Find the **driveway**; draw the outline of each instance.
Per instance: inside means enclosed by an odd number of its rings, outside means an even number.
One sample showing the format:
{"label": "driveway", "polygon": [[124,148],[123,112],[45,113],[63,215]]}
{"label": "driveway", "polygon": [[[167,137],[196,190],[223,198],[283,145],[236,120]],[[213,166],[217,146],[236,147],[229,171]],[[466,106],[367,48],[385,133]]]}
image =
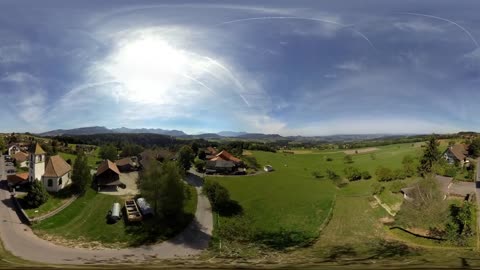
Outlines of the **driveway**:
{"label": "driveway", "polygon": [[121,173],[120,176],[120,181],[127,186],[126,187],[126,188],[115,187],[111,187],[110,191],[107,187],[101,189],[100,193],[110,195],[116,195],[118,196],[129,195],[133,196],[138,194],[139,193],[136,182],[139,176],[138,172],[131,172],[127,173]]}
{"label": "driveway", "polygon": [[53,264],[86,264],[135,263],[158,259],[169,259],[181,257],[195,256],[199,254],[208,247],[213,228],[213,221],[210,203],[206,197],[201,194],[201,179],[197,176],[192,174],[188,174],[186,181],[193,184],[197,190],[198,194],[198,202],[194,220],[184,231],[172,239],[155,245],[145,246],[136,248],[93,250],[66,247],[55,245],[36,236],[29,227],[23,224],[20,220],[10,199],[10,194],[6,188],[6,181],[1,181],[0,198],[0,236],[6,249],[15,255],[27,260]]}

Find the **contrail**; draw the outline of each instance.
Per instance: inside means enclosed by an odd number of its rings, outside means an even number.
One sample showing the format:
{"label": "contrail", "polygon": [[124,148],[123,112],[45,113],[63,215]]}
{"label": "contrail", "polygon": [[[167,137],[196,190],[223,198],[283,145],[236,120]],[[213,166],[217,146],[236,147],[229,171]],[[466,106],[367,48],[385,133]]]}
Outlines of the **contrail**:
{"label": "contrail", "polygon": [[457,23],[451,20],[436,16],[426,14],[418,13],[404,12],[399,13],[408,15],[419,16],[429,18],[431,18],[447,22],[456,26],[469,36],[469,37],[478,49],[479,46],[480,48],[479,44],[471,33],[466,29]]}
{"label": "contrail", "polygon": [[[245,91],[244,85],[240,83],[240,82],[233,74],[230,70],[223,65],[212,59],[208,57],[203,57],[206,59],[210,62],[217,66],[225,71],[234,82],[241,90]],[[242,94],[237,92],[237,93],[243,100],[246,104],[246,105],[250,107],[250,103],[247,100]]]}
{"label": "contrail", "polygon": [[348,24],[350,25],[343,24],[333,21],[323,19],[313,18],[298,17],[292,16],[272,16],[268,17],[256,17],[240,19],[223,22],[216,25],[218,26],[248,21],[263,20],[303,20],[319,22],[333,24],[338,26],[342,28],[349,28],[355,33],[368,42],[371,47],[376,50],[376,48],[368,37],[359,31],[353,28],[354,24]]}
{"label": "contrail", "polygon": [[191,80],[202,86],[210,91],[215,94],[216,92],[212,89],[206,85],[202,82],[190,76],[185,74],[180,74],[186,78]]}

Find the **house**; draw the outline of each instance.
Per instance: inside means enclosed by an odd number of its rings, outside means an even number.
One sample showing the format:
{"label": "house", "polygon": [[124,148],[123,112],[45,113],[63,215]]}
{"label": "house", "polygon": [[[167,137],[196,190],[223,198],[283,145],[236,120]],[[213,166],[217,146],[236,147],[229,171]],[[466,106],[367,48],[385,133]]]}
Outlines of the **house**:
{"label": "house", "polygon": [[205,152],[205,159],[209,160],[209,159],[213,158],[218,154],[217,150],[213,147],[210,146],[206,148],[204,152]]}
{"label": "house", "polygon": [[20,146],[17,144],[12,144],[8,146],[8,155],[11,156],[15,155],[16,153],[21,151]]}
{"label": "house", "polygon": [[72,168],[63,158],[58,155],[52,156],[47,160],[45,152],[38,143],[36,143],[30,147],[28,163],[29,163],[29,182],[37,181],[41,181],[45,187],[47,191],[56,192],[71,184],[71,174]]}
{"label": "house", "polygon": [[125,158],[118,160],[115,163],[120,172],[129,172],[133,171],[137,168],[136,157],[125,157]]}
{"label": "house", "polygon": [[21,167],[28,167],[29,155],[29,154],[22,151],[17,153],[11,157],[17,162],[15,163]]}
{"label": "house", "polygon": [[29,155],[23,152],[18,152],[13,155],[13,158],[18,166],[21,167],[28,167],[28,165]]}
{"label": "house", "polygon": [[71,175],[72,169],[70,165],[62,158],[58,154],[49,158],[45,168],[45,172],[42,177],[42,182],[48,191],[57,192],[67,186],[71,184]]}
{"label": "house", "polygon": [[225,150],[222,150],[221,152],[217,154],[212,158],[211,157],[210,161],[223,160],[230,161],[237,165],[241,164],[242,162],[241,160],[235,157],[231,154]]}
{"label": "house", "polygon": [[125,185],[120,181],[120,172],[116,164],[109,160],[104,160],[99,166],[96,173],[95,178],[97,185],[99,188],[104,187],[111,187],[113,186],[116,187]]}
{"label": "house", "polygon": [[273,167],[270,165],[265,165],[264,167],[264,171],[267,172],[272,172],[273,171]]}
{"label": "house", "polygon": [[224,160],[218,159],[220,160],[211,160],[206,162],[206,173],[222,173],[227,174],[231,173],[235,171],[236,167],[235,163],[231,161]]}
{"label": "house", "polygon": [[30,173],[26,172],[24,173],[19,173],[12,175],[8,175],[7,178],[7,182],[9,187],[14,187],[21,186],[27,184],[28,184],[29,174]]}
{"label": "house", "polygon": [[468,153],[468,149],[467,145],[463,144],[456,144],[446,148],[448,149],[444,152],[443,157],[446,159],[449,164],[454,164],[459,163],[462,167],[469,162],[467,158]]}

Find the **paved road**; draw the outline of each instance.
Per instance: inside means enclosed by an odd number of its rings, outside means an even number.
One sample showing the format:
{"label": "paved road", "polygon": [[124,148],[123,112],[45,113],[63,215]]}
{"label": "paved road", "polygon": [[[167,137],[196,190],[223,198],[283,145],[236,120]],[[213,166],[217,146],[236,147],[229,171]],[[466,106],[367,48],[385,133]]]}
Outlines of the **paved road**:
{"label": "paved road", "polygon": [[210,204],[207,198],[201,194],[201,180],[197,175],[189,174],[187,178],[188,182],[196,187],[198,194],[198,203],[194,221],[181,233],[172,239],[168,241],[155,245],[124,249],[118,249],[92,250],[66,247],[55,245],[36,236],[29,227],[21,223],[13,205],[10,199],[10,195],[6,188],[6,181],[1,181],[0,198],[0,235],[6,249],[15,255],[28,260],[54,264],[117,263],[123,263],[140,262],[153,259],[167,259],[179,257],[195,256],[199,254],[208,247],[213,228],[213,218]]}

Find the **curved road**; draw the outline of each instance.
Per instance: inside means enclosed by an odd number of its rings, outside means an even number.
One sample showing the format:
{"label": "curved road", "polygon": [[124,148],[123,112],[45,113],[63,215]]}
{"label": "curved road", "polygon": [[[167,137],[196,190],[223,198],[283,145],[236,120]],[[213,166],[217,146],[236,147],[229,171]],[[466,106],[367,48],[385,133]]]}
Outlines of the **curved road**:
{"label": "curved road", "polygon": [[6,181],[1,181],[0,200],[0,235],[5,248],[16,256],[20,257],[27,260],[53,264],[99,264],[143,262],[147,260],[162,259],[169,259],[179,257],[195,256],[199,254],[208,247],[213,228],[213,218],[210,204],[207,198],[201,194],[201,187],[202,179],[195,175],[189,174],[187,178],[188,182],[196,187],[198,195],[198,202],[194,220],[184,231],[175,237],[167,241],[155,245],[138,247],[138,248],[93,250],[66,247],[55,245],[36,236],[29,227],[21,222],[14,206],[10,199],[10,194],[6,188]]}

